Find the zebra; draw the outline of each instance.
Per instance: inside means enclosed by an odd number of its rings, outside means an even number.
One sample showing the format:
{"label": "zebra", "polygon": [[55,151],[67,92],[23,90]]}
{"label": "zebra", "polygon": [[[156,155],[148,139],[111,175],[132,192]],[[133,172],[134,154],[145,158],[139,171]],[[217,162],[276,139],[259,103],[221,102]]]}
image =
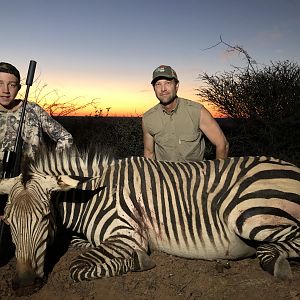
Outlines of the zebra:
{"label": "zebra", "polygon": [[[256,255],[263,269],[277,278],[285,280],[293,277],[289,260],[300,257],[300,170],[297,166],[279,159],[264,156],[242,157],[230,157],[225,159],[207,160],[200,162],[173,162],[152,160],[144,157],[131,157],[120,159],[114,159],[101,153],[95,154],[84,153],[79,155],[76,151],[70,150],[62,153],[42,151],[35,161],[30,162],[19,177],[4,179],[0,182],[0,193],[10,194],[3,219],[11,226],[12,238],[16,248],[17,272],[18,286],[32,284],[36,278],[42,278],[45,255],[49,239],[55,230],[54,211],[60,217],[62,224],[80,235],[74,242],[85,249],[70,265],[70,276],[73,282],[120,275],[132,271],[141,271],[153,268],[155,264],[150,255],[155,250],[186,258],[212,260],[236,260]],[[81,200],[79,195],[75,196],[78,190],[94,192],[85,201]],[[52,197],[55,191],[66,198],[57,201],[58,197]],[[66,195],[73,191],[72,197]]]}

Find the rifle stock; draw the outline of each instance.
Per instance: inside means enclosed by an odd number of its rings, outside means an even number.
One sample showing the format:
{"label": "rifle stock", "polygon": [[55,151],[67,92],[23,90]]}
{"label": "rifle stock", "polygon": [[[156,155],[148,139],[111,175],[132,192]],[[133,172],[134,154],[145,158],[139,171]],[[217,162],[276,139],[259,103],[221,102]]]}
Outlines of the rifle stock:
{"label": "rifle stock", "polygon": [[13,174],[15,171],[14,172],[16,153],[13,151],[4,151],[4,153],[2,165],[2,178],[7,178],[14,177]]}

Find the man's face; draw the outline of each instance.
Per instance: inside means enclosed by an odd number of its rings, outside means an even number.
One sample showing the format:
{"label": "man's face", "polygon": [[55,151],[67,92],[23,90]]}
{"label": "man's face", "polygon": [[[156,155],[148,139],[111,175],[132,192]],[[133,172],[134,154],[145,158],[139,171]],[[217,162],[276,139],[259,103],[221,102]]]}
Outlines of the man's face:
{"label": "man's face", "polygon": [[156,96],[159,100],[161,104],[166,105],[170,103],[175,99],[177,95],[177,91],[179,86],[179,83],[176,83],[174,79],[170,80],[164,79],[160,79],[153,85]]}
{"label": "man's face", "polygon": [[6,108],[10,109],[13,105],[13,102],[18,93],[20,86],[16,77],[12,74],[8,73],[0,72],[0,104]]}

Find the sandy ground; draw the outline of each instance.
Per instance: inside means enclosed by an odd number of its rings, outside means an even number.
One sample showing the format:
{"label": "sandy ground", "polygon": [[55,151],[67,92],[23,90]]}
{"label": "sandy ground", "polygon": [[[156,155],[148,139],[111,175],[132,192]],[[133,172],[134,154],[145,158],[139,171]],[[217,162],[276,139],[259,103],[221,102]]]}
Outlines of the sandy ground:
{"label": "sandy ground", "polygon": [[53,300],[60,299],[64,300],[125,299],[181,299],[189,300],[196,299],[294,299],[300,299],[300,265],[292,262],[293,280],[286,282],[279,281],[261,269],[257,259],[247,259],[240,261],[231,262],[229,269],[220,270],[217,266],[216,262],[196,260],[189,260],[172,256],[162,253],[153,253],[152,258],[156,263],[156,267],[148,271],[128,274],[112,278],[105,278],[87,282],[73,283],[68,276],[68,268],[71,261],[79,254],[81,250],[70,248],[58,259],[54,266],[45,285],[37,292],[30,296],[17,297],[11,287],[11,282],[15,268],[15,258],[11,259],[8,264],[0,268],[0,299],[18,299]]}

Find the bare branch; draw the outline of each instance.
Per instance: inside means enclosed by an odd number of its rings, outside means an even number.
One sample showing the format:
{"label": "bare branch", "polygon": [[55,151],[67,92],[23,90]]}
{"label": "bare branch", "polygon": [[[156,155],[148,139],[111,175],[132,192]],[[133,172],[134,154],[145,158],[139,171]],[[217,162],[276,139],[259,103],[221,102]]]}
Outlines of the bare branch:
{"label": "bare branch", "polygon": [[[52,116],[65,116],[70,115],[75,113],[79,113],[84,109],[91,107],[93,111],[90,115],[101,116],[103,111],[99,109],[99,98],[95,98],[91,100],[83,100],[83,97],[79,96],[75,98],[71,99],[66,99],[66,95],[61,95],[57,90],[53,89],[49,91],[47,89],[48,85],[41,82],[40,75],[35,81],[34,89],[31,90],[30,97],[34,101],[42,107]],[[111,107],[107,109],[106,117],[108,115]],[[20,93],[21,97],[25,96],[21,93]],[[84,101],[84,104],[80,104]],[[100,110],[102,112],[99,114]]]}
{"label": "bare branch", "polygon": [[224,41],[223,40],[221,34],[220,37],[220,41],[214,45],[204,49],[202,51],[209,50],[218,46],[221,44],[225,45],[227,48],[226,52],[238,52],[239,54],[243,54],[247,60],[248,64],[248,68],[250,67],[254,73],[256,71],[253,65],[254,64],[256,64],[256,61],[252,59],[252,58],[244,48],[238,45],[233,46],[230,44]]}

